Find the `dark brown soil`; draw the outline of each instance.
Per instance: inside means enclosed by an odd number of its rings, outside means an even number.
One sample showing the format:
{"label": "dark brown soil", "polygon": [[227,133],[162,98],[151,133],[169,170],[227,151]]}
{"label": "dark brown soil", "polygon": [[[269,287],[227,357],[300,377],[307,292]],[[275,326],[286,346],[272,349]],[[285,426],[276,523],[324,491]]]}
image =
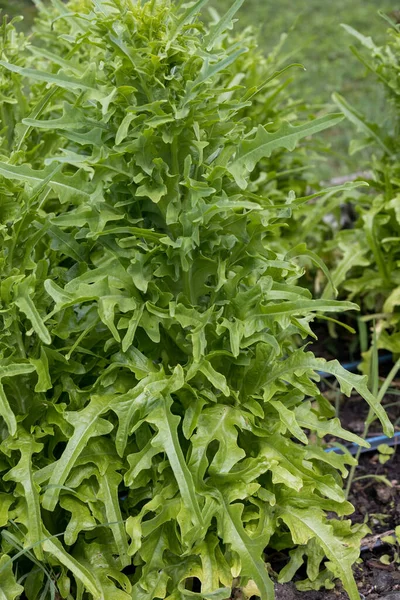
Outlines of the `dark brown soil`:
{"label": "dark brown soil", "polygon": [[291,584],[279,585],[276,586],[276,600],[348,600],[348,596],[339,590],[327,591],[319,591],[301,592],[297,591],[294,584],[290,583]]}
{"label": "dark brown soil", "polygon": [[[327,360],[331,360],[336,359],[343,363],[359,360],[359,355],[358,338],[342,327],[337,326],[337,333],[340,338],[340,342],[331,336],[326,323],[316,322],[313,326],[313,330],[318,339],[309,338],[310,343],[308,348],[318,357],[323,357]],[[339,319],[343,319],[344,315],[340,315]],[[354,322],[351,322],[350,325],[354,327]]]}
{"label": "dark brown soil", "polygon": [[[357,396],[353,396],[349,398],[343,397],[340,404],[340,419],[344,428],[359,435],[363,433],[365,421],[368,414],[369,406],[365,401]],[[392,394],[387,394],[383,402],[391,422],[396,426],[398,424],[400,427],[400,396]],[[370,435],[382,433],[380,424],[377,419],[370,427]]]}
{"label": "dark brown soil", "polygon": [[[354,523],[367,522],[372,531],[371,536],[381,535],[394,530],[396,526],[400,524],[400,453],[398,450],[393,458],[384,465],[380,465],[377,453],[366,454],[361,457],[356,476],[375,475],[385,475],[392,487],[373,479],[365,479],[354,482],[350,500],[357,509],[351,517]],[[393,561],[396,548],[392,546],[382,544],[378,538],[376,545],[371,544],[371,549],[363,549],[362,556],[363,562],[355,567],[355,574],[359,583],[360,591],[370,600],[374,600],[380,598],[389,592],[400,591],[400,564],[395,563],[388,565],[381,563],[380,559],[382,555],[389,555]]]}

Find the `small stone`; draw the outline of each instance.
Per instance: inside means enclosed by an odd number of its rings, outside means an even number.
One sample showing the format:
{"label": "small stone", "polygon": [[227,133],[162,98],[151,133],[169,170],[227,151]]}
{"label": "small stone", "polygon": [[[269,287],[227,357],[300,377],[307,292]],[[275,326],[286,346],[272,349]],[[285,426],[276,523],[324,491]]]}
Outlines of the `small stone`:
{"label": "small stone", "polygon": [[376,574],[374,578],[374,586],[375,590],[379,593],[388,592],[393,588],[393,578],[391,574],[386,572],[381,572]]}
{"label": "small stone", "polygon": [[376,489],[376,493],[378,498],[382,503],[386,504],[391,501],[392,497],[392,490],[390,487],[386,486],[378,486]]}
{"label": "small stone", "polygon": [[398,592],[393,592],[386,595],[380,598],[379,600],[400,600],[400,591]]}
{"label": "small stone", "polygon": [[364,432],[365,424],[363,420],[355,419],[357,420],[353,420],[348,423],[348,429],[356,433],[360,433]]}

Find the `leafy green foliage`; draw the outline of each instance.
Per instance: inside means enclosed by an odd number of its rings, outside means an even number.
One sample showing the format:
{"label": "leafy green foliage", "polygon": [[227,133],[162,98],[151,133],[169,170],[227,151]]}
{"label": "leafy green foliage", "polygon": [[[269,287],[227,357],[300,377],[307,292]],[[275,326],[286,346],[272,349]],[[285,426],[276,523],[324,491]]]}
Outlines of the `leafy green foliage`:
{"label": "leafy green foliage", "polygon": [[[248,88],[238,72],[247,47],[228,33],[233,10],[221,23],[206,27],[197,17],[204,0],[178,8],[166,0],[134,4],[124,0],[71,2],[67,6],[55,0],[50,8],[42,7],[36,31],[26,50],[11,60],[4,54],[1,63],[2,77],[32,90],[20,124],[2,130],[8,141],[0,167],[4,211],[1,218],[1,303],[0,366],[2,555],[0,559],[0,591],[7,600],[24,591],[31,600],[58,595],[67,599],[228,598],[234,576],[255,583],[262,600],[274,599],[274,586],[262,555],[265,548],[300,549],[292,573],[306,556],[309,580],[320,582],[320,568],[342,579],[351,600],[359,599],[351,571],[363,530],[326,516],[328,512],[343,516],[353,511],[343,493],[341,480],[353,458],[323,452],[325,434],[366,443],[343,429],[317,386],[319,370],[334,373],[345,395],[357,390],[377,413],[388,435],[393,430],[378,402],[368,390],[365,378],[345,372],[337,362],[320,360],[297,343],[312,334],[310,323],[317,314],[357,308],[353,303],[314,298],[297,283],[304,273],[297,260],[306,248],[276,253],[269,242],[302,198],[277,190],[272,198],[257,195],[259,170],[268,167],[271,152],[281,151],[273,167],[304,137],[338,121],[337,114],[296,125],[256,123],[256,115],[269,109],[257,102],[251,118],[252,95],[278,89],[268,62],[261,84]],[[308,442],[308,431],[320,441]]]}
{"label": "leafy green foliage", "polygon": [[[388,38],[386,46],[377,46],[374,41],[351,28],[345,27],[365,49],[363,53],[353,46],[352,50],[385,89],[387,97],[386,120],[382,123],[373,123],[363,114],[352,106],[339,94],[334,94],[333,99],[359,133],[350,146],[350,152],[355,153],[366,147],[374,152],[372,163],[373,173],[368,181],[369,187],[365,193],[352,194],[348,199],[353,202],[357,212],[354,228],[340,231],[334,235],[331,242],[327,244],[328,260],[333,264],[332,277],[335,284],[348,298],[360,304],[364,314],[372,313],[376,315],[376,332],[378,348],[382,348],[396,353],[400,352],[400,322],[398,308],[400,302],[399,249],[400,214],[399,207],[399,181],[398,152],[399,120],[398,116],[400,92],[398,82],[400,39],[398,27],[393,25],[388,31]],[[329,298],[329,290],[325,289],[324,295]]]}
{"label": "leafy green foliage", "polygon": [[[354,128],[355,134],[349,148],[350,154],[358,156],[361,150],[368,149],[369,160],[359,159],[358,170],[366,169],[354,182],[348,184],[341,195],[327,191],[315,200],[311,195],[309,199],[313,206],[312,211],[306,203],[294,213],[286,229],[286,247],[305,240],[312,251],[323,259],[330,269],[331,273],[329,284],[322,290],[321,279],[312,267],[316,265],[326,275],[322,267],[313,260],[309,272],[309,284],[325,299],[331,298],[337,289],[341,298],[356,302],[361,308],[364,320],[370,324],[375,321],[374,331],[376,335],[378,348],[388,350],[396,354],[400,352],[400,323],[398,307],[400,303],[399,249],[400,231],[398,148],[399,124],[399,89],[397,78],[399,67],[399,28],[392,23],[386,46],[379,46],[370,38],[347,26],[343,28],[363,45],[363,52],[352,46],[353,52],[368,70],[374,74],[378,83],[377,88],[382,87],[386,93],[386,111],[381,123],[375,123],[340,94],[333,94],[333,100]],[[370,351],[365,354],[363,370],[369,373]],[[279,233],[276,247],[282,247],[282,237]]]}
{"label": "leafy green foliage", "polygon": [[[361,138],[351,146],[350,150],[355,152],[359,146],[372,145],[376,154],[373,165],[373,180],[371,184],[374,195],[372,202],[370,197],[361,197],[358,203],[359,216],[353,240],[343,237],[344,243],[358,244],[362,250],[362,260],[366,267],[362,273],[359,269],[348,272],[348,281],[343,285],[351,296],[361,300],[367,310],[371,310],[374,304],[375,311],[384,315],[379,319],[376,329],[378,347],[387,349],[398,354],[400,350],[400,321],[398,312],[400,281],[398,275],[398,268],[400,257],[398,247],[400,224],[400,212],[398,208],[399,182],[399,172],[397,156],[398,148],[399,124],[398,114],[400,93],[397,75],[399,68],[400,34],[396,25],[388,29],[388,40],[386,46],[377,47],[372,40],[351,29],[347,28],[362,44],[370,56],[365,56],[353,47],[353,52],[384,86],[387,96],[387,119],[383,125],[371,124],[363,115],[359,115],[353,108],[349,107],[349,117],[363,134]],[[360,235],[361,226],[365,233],[362,240]],[[335,100],[340,104],[341,98],[336,96]]]}

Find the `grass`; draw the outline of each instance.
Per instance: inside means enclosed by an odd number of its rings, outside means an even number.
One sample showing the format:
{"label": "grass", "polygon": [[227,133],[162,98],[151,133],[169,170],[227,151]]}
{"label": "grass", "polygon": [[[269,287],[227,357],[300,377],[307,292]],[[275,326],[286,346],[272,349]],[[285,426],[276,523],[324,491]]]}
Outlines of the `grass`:
{"label": "grass", "polygon": [[[378,10],[388,12],[393,8],[393,3],[380,0],[335,0],[330,2],[317,0],[246,0],[239,13],[241,23],[255,25],[260,31],[260,42],[268,50],[277,43],[282,32],[289,32],[287,47],[292,53],[295,60],[303,63],[306,67],[301,84],[304,94],[318,101],[326,101],[332,92],[336,90],[362,92],[365,84],[364,69],[349,52],[348,46],[352,41],[348,34],[340,27],[340,23],[345,23],[378,40],[384,40],[387,24],[378,14]],[[230,0],[219,0],[218,5],[219,9],[230,4]]]}

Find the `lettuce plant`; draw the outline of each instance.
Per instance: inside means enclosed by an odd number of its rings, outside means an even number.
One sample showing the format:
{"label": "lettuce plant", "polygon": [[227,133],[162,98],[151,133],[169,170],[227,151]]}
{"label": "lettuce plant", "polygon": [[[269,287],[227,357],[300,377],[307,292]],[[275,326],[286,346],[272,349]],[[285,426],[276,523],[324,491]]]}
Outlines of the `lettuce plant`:
{"label": "lettuce plant", "polygon": [[32,107],[9,135],[11,147],[0,163],[1,193],[5,208],[1,215],[0,452],[1,553],[0,591],[7,600],[19,597],[109,600],[182,598],[227,599],[234,581],[255,590],[263,600],[274,599],[274,584],[263,554],[266,547],[290,550],[290,561],[278,577],[288,582],[305,561],[310,587],[339,576],[352,600],[360,598],[351,571],[364,529],[331,517],[352,513],[341,486],[352,457],[324,452],[323,436],[332,435],[365,445],[365,441],[344,430],[317,386],[320,370],[332,373],[347,396],[354,388],[372,406],[388,434],[393,430],[384,412],[369,391],[364,377],[347,373],[336,361],[326,362],[297,343],[312,333],[310,322],[319,314],[356,308],[352,303],[315,298],[297,283],[303,273],[297,259],[303,247],[280,253],[271,249],[270,240],[302,199],[289,192],[270,198],[251,192],[252,180],[273,152],[293,149],[300,140],[340,121],[336,113],[294,125],[287,123],[263,124],[244,117],[264,83],[249,88],[231,81],[233,66],[248,52],[243,38],[231,44],[230,28],[238,0],[223,18],[207,26],[197,17],[206,0],[180,6],[167,1],[89,0],[65,4],[55,0],[50,8],[42,7],[36,34],[14,60],[4,51],[1,62],[2,77],[11,72],[13,81],[32,92]]}

